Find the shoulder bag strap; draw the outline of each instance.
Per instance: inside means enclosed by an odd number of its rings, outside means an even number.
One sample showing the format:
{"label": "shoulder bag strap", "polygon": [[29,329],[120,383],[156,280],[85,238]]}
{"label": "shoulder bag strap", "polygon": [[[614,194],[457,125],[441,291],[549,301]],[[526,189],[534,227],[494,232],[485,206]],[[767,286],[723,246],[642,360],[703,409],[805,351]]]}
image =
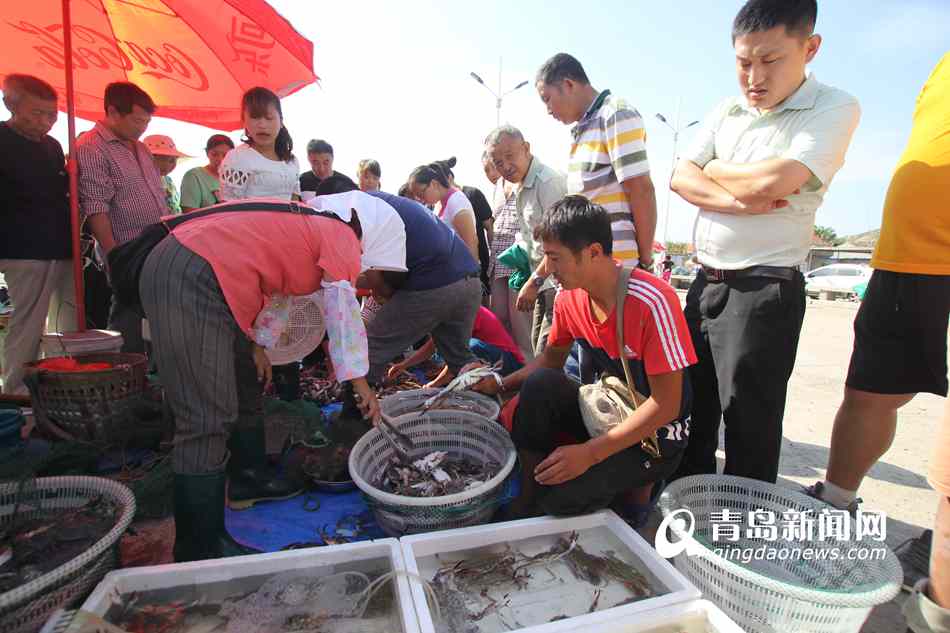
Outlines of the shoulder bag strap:
{"label": "shoulder bag strap", "polygon": [[[624,331],[624,321],[623,317],[628,285],[634,269],[623,267],[620,272],[617,285],[617,303],[616,307],[617,327],[617,336],[621,362],[634,410],[636,410],[641,403],[625,354]],[[656,458],[660,458],[660,452],[657,434],[655,430],[651,436],[642,440],[641,445],[644,451]]]}
{"label": "shoulder bag strap", "polygon": [[332,214],[324,212],[320,212],[305,205],[301,205],[294,201],[285,203],[279,202],[269,202],[239,201],[231,203],[222,203],[209,208],[180,215],[162,222],[167,229],[171,231],[181,224],[187,221],[219,213],[242,212],[285,212],[315,216],[327,216]]}
{"label": "shoulder bag strap", "polygon": [[628,388],[631,394],[631,399],[635,410],[639,405],[637,394],[634,383],[625,354],[624,329],[624,308],[629,280],[633,269],[622,267],[619,274],[616,291],[616,322],[617,338],[621,364],[623,368]]}

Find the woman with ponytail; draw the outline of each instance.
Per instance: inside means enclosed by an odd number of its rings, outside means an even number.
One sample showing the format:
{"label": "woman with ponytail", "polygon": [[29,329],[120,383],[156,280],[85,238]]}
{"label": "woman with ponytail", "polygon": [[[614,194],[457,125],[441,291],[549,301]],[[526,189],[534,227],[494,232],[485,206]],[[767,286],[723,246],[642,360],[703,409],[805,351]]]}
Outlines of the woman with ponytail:
{"label": "woman with ponytail", "polygon": [[478,241],[476,231],[476,222],[472,204],[461,190],[452,184],[448,170],[455,165],[454,159],[446,162],[436,162],[416,168],[409,177],[410,192],[414,198],[425,205],[432,205],[437,216],[446,224],[455,231],[458,236],[466,245],[475,260],[479,262]]}
{"label": "woman with ponytail", "polygon": [[242,98],[242,119],[245,134],[242,145],[228,152],[220,167],[221,191],[221,200],[237,200],[251,198],[278,198],[287,200],[300,198],[299,165],[292,152],[293,144],[290,134],[284,124],[280,101],[276,94],[266,88],[256,87],[247,91]]}

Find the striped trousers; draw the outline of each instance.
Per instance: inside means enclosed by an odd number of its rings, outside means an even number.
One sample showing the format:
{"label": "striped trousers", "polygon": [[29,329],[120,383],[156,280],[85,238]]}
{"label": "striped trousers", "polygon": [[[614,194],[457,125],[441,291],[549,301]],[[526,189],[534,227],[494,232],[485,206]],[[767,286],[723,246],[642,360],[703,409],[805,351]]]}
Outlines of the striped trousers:
{"label": "striped trousers", "polygon": [[223,471],[227,460],[227,438],[239,416],[260,413],[261,387],[257,381],[250,340],[240,329],[227,304],[214,272],[206,260],[181,245],[174,236],[169,236],[156,246],[145,262],[140,281],[140,297],[149,322],[155,359],[167,400],[175,417],[175,435],[172,453],[173,471],[179,474],[199,474]]}

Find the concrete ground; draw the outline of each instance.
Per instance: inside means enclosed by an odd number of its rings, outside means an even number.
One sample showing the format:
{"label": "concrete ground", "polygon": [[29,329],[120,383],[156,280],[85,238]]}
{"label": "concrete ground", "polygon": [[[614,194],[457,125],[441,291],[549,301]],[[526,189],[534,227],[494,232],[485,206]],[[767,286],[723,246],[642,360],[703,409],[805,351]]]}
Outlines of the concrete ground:
{"label": "concrete ground", "polygon": [[[794,373],[790,382],[784,424],[784,435],[780,472],[780,484],[795,488],[824,478],[834,417],[841,399],[853,342],[853,322],[859,304],[845,301],[820,301],[809,298]],[[932,527],[938,497],[926,481],[936,430],[943,414],[944,399],[933,395],[921,394],[899,411],[899,421],[895,440],[890,450],[870,472],[859,492],[864,501],[861,508],[884,512],[887,517],[887,543],[892,549],[907,539],[918,535],[923,529]],[[875,609],[861,633],[903,633],[907,628],[899,607],[908,595],[904,592],[892,602]]]}
{"label": "concrete ground", "polygon": [[[834,416],[840,402],[853,342],[852,325],[858,303],[809,300],[795,370],[790,383],[784,426],[784,437],[780,476],[783,484],[810,483],[824,477]],[[887,543],[891,548],[933,526],[938,496],[926,481],[935,434],[943,414],[944,399],[931,394],[921,394],[898,412],[898,428],[893,445],[864,480],[858,495],[865,500],[861,508],[884,512],[887,516]],[[908,594],[902,593],[892,602],[875,609],[862,631],[866,633],[903,633],[907,628],[899,607]]]}

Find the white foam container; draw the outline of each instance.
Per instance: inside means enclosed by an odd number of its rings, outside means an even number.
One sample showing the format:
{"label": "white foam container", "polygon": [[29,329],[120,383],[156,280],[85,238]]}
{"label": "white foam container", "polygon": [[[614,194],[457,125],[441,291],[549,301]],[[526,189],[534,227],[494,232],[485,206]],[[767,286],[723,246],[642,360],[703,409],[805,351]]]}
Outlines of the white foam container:
{"label": "white foam container", "polygon": [[[555,537],[575,531],[606,528],[641,561],[643,569],[653,576],[655,583],[667,590],[661,595],[636,602],[574,617],[514,630],[526,633],[551,633],[569,631],[603,631],[607,625],[619,624],[634,616],[649,612],[659,617],[658,610],[695,601],[700,598],[700,593],[690,581],[665,560],[634,530],[610,509],[591,514],[569,518],[557,518],[547,517],[484,525],[403,537],[400,541],[408,570],[412,574],[420,574],[419,559],[437,554],[442,554],[507,543],[515,545],[521,540],[547,536]],[[422,633],[435,633],[436,627],[421,584],[412,577],[409,582]],[[590,606],[591,594],[562,595],[551,606],[551,618],[563,612],[579,612]],[[635,631],[640,629],[616,629]]]}
{"label": "white foam container", "polygon": [[710,601],[698,600],[692,602],[676,605],[578,628],[569,629],[570,633],[744,633],[746,632]]}
{"label": "white foam container", "polygon": [[[322,568],[344,567],[355,562],[377,559],[388,559],[393,571],[406,571],[403,556],[397,539],[380,539],[370,541],[289,551],[120,570],[108,573],[80,608],[104,618],[112,604],[122,603],[121,595],[130,593],[225,582],[250,577],[270,575],[282,572],[312,570]],[[404,574],[397,574],[394,580],[395,607],[398,611],[402,633],[419,633],[419,628],[407,579]],[[326,573],[335,573],[335,569]]]}

